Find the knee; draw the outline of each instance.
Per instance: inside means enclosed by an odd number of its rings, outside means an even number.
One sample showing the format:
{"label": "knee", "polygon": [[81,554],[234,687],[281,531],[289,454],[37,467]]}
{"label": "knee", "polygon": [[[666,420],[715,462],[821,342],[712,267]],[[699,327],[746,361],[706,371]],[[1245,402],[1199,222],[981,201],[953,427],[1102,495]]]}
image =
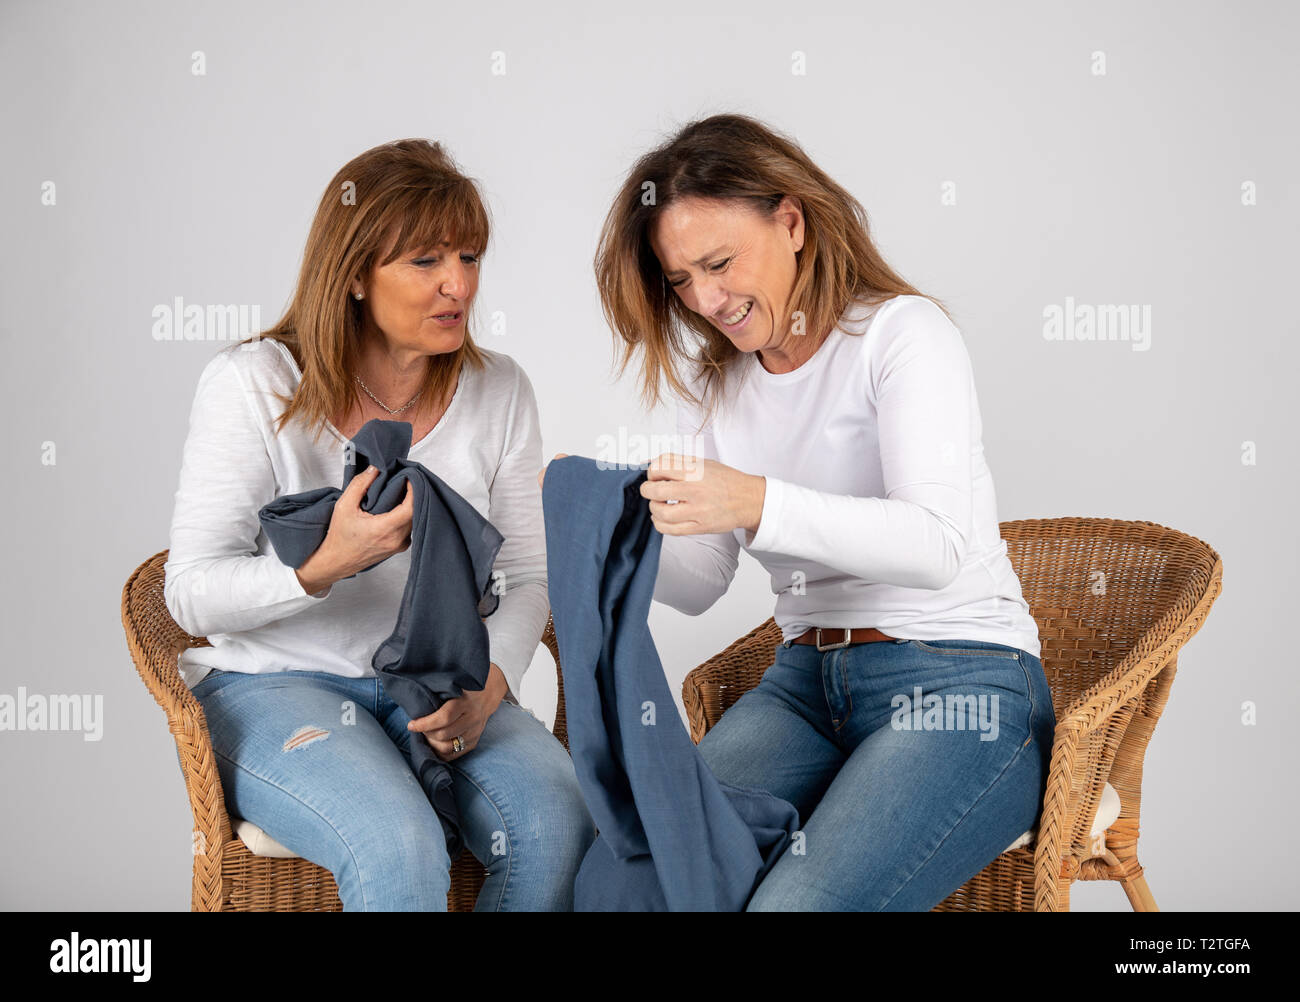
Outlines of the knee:
{"label": "knee", "polygon": [[[715,778],[724,783],[743,786],[748,785],[751,778],[743,772],[744,764],[753,760],[752,735],[742,735],[738,738],[739,728],[722,726],[729,719],[725,716],[704,734],[697,745],[697,750],[701,758]],[[740,738],[748,738],[751,747],[746,751],[746,741]]]}
{"label": "knee", "polygon": [[872,910],[829,887],[819,878],[800,874],[797,867],[777,867],[760,883],[748,902],[745,910],[755,912],[835,912]]}
{"label": "knee", "polygon": [[810,889],[806,883],[789,879],[783,870],[773,869],[757,887],[747,903],[745,910],[751,912],[781,912],[822,910],[815,906],[815,896],[807,893]]}
{"label": "knee", "polygon": [[345,910],[398,911],[445,911],[450,885],[450,863],[443,831],[435,816],[426,819],[401,821],[388,818],[356,837],[341,839],[340,860],[335,873]]}
{"label": "knee", "polygon": [[535,795],[522,800],[513,812],[515,823],[506,838],[512,866],[556,874],[557,878],[570,882],[596,835],[595,825],[587,808],[575,775],[557,778],[537,789]]}

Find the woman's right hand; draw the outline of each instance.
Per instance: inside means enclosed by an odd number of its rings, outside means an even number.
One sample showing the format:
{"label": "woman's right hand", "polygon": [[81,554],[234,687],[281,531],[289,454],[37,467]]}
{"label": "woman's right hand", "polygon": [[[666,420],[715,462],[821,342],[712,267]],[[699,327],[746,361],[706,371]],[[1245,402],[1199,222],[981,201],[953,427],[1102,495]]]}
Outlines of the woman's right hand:
{"label": "woman's right hand", "polygon": [[408,479],[403,502],[387,513],[373,514],[360,509],[360,501],[380,472],[372,466],[351,480],[335,504],[326,537],[320,546],[296,571],[305,592],[313,595],[330,587],[335,582],[351,576],[410,546],[413,517],[413,489]]}

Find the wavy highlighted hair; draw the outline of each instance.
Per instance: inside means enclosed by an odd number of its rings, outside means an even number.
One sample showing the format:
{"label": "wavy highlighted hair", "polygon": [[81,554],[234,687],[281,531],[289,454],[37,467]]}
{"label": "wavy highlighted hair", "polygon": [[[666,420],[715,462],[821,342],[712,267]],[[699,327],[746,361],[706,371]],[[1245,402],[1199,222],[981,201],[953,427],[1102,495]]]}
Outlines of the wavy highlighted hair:
{"label": "wavy highlighted hair", "polygon": [[[317,439],[330,415],[349,412],[357,392],[354,384],[365,306],[349,293],[353,281],[405,254],[424,251],[447,239],[453,248],[473,247],[479,255],[487,249],[491,222],[475,181],[462,173],[440,143],[421,139],[404,139],[380,145],[357,156],[339,170],[324,191],[308,235],[297,286],[283,317],[273,327],[240,343],[245,344],[269,337],[287,346],[303,375],[299,384],[276,423],[276,434],[296,416],[315,429]],[[470,335],[468,314],[464,341],[456,351],[430,357],[427,376],[422,392],[425,400],[441,400],[454,385],[463,362],[482,368],[485,360]]]}
{"label": "wavy highlighted hair", "polygon": [[802,313],[807,331],[819,335],[831,330],[855,300],[871,305],[899,295],[922,295],[888,266],[871,239],[866,213],[858,200],[819,168],[795,141],[746,115],[720,114],[689,123],[661,145],[642,156],[630,170],[605,219],[594,264],[604,317],[621,342],[620,376],[638,351],[643,355],[641,394],[647,407],[657,406],[664,386],[682,398],[705,403],[688,390],[682,371],[693,368],[692,376],[701,381],[709,412],[717,405],[728,369],[742,353],[705,318],[687,308],[670,286],[648,239],[658,214],[678,199],[696,198],[733,202],[770,217],[784,196],[798,197],[804,217],[804,245],[797,254],[796,274],[789,302],[791,317]]}

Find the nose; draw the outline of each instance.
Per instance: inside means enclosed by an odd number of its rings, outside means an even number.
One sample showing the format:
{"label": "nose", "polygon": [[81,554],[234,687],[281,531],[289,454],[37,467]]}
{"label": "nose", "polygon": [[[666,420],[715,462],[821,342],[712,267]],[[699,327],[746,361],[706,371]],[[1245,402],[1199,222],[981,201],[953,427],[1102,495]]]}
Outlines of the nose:
{"label": "nose", "polygon": [[692,282],[696,296],[696,311],[710,318],[715,318],[716,314],[726,306],[728,299],[727,294],[718,280],[711,278],[707,278]]}
{"label": "nose", "polygon": [[468,295],[469,285],[466,266],[457,256],[448,264],[440,285],[440,292],[449,298],[464,299]]}

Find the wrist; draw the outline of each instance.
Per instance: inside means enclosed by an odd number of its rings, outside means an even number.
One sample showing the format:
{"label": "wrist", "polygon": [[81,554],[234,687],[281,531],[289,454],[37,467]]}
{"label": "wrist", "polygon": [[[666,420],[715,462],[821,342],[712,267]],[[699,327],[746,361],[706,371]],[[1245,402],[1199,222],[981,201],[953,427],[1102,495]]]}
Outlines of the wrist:
{"label": "wrist", "polygon": [[509,691],[508,683],[502,671],[498,665],[492,662],[485,688],[492,697],[494,709],[503,700]]}
{"label": "wrist", "polygon": [[749,508],[749,516],[744,527],[751,537],[757,533],[762,517],[766,494],[766,478],[762,476],[752,476],[751,491],[751,502]]}
{"label": "wrist", "polygon": [[310,560],[294,571],[300,584],[306,593],[314,597],[320,593],[328,590],[336,582],[337,578],[322,573],[309,567]]}

